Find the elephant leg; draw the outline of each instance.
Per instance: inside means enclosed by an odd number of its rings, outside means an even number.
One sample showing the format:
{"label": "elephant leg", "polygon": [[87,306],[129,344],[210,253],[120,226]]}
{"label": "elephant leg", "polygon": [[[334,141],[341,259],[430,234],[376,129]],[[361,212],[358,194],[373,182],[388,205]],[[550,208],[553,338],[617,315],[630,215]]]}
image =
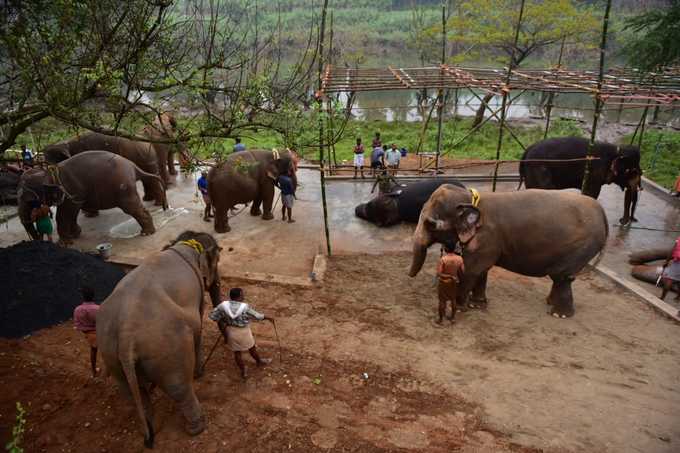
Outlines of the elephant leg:
{"label": "elephant leg", "polygon": [[196,379],[200,378],[204,374],[204,370],[202,366],[203,362],[202,345],[202,341],[201,330],[194,336],[194,352],[195,356],[194,377]]}
{"label": "elephant leg", "polygon": [[195,394],[192,384],[191,373],[187,376],[179,376],[169,377],[175,382],[167,382],[168,378],[167,374],[160,386],[168,395],[172,399],[177,403],[186,421],[185,429],[191,435],[197,435],[205,429],[205,418],[200,404]]}
{"label": "elephant leg", "polygon": [[472,308],[486,308],[488,302],[486,296],[486,288],[488,275],[488,271],[481,274],[478,278],[472,290],[472,296],[470,300],[469,306]]}
{"label": "elephant leg", "polygon": [[251,216],[259,216],[263,213],[260,207],[262,203],[262,200],[260,196],[258,196],[253,200],[250,211]]}
{"label": "elephant leg", "polygon": [[157,151],[158,166],[159,170],[159,175],[163,181],[166,187],[171,183],[170,178],[168,170],[168,154],[163,151]]}
{"label": "elephant leg", "polygon": [[261,196],[263,205],[263,209],[262,220],[272,220],[274,217],[272,211],[274,195],[274,184],[268,181],[265,186],[261,191]]}
{"label": "elephant leg", "polygon": [[142,200],[145,201],[150,201],[156,199],[155,187],[149,182],[145,180],[142,180],[142,182],[144,193]]}
{"label": "elephant leg", "polygon": [[175,167],[174,152],[168,152],[167,155],[167,161],[168,171],[170,175],[176,175],[177,171]]}
{"label": "elephant leg", "polygon": [[214,228],[217,233],[225,233],[230,231],[231,229],[228,222],[228,213],[229,207],[226,203],[216,200],[211,197],[211,200],[213,200],[214,218]]}
{"label": "elephant leg", "polygon": [[133,201],[134,202],[123,203],[119,206],[124,212],[134,218],[142,228],[141,235],[150,235],[155,233],[155,229],[152,218],[148,211],[143,206],[137,194],[137,200]]}
{"label": "elephant leg", "polygon": [[71,240],[79,237],[81,233],[81,229],[77,223],[77,218],[80,208],[69,200],[65,200],[62,204],[58,206],[56,215],[57,231],[61,242],[65,244],[70,244]]}
{"label": "elephant leg", "polygon": [[469,296],[472,289],[475,285],[479,277],[479,275],[466,274],[461,280],[458,289],[456,300],[456,305],[460,311],[467,311],[468,307],[472,308],[469,303]]}
{"label": "elephant leg", "polygon": [[550,313],[554,316],[560,318],[567,318],[574,315],[573,296],[571,285],[574,280],[574,276],[554,276],[556,277],[550,276],[553,281],[553,286],[551,290],[551,297],[550,301],[552,306]]}
{"label": "elephant leg", "polygon": [[32,240],[37,240],[41,238],[37,231],[34,224],[31,220],[30,209],[27,202],[20,202],[18,212],[21,222],[25,230]]}

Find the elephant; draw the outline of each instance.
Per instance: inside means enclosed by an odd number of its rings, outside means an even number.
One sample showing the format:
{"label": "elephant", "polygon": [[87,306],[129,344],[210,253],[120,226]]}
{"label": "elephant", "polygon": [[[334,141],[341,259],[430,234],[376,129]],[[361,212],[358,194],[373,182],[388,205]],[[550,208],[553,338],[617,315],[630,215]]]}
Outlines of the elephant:
{"label": "elephant", "polygon": [[[524,182],[526,188],[549,189],[582,188],[585,169],[585,161],[547,163],[543,162],[525,162],[526,159],[551,160],[581,159],[586,157],[589,143],[588,139],[576,137],[561,137],[540,141],[528,147],[524,153],[519,167],[520,181],[518,190]],[[600,159],[592,161],[589,183],[583,194],[597,199],[604,184],[616,183],[625,192],[623,217],[618,221],[624,225],[637,220],[634,216],[640,187],[642,172],[640,165],[640,148],[632,145],[617,145],[600,142],[595,142],[592,155]]]}
{"label": "elephant", "polygon": [[355,215],[360,218],[371,222],[381,227],[388,227],[402,222],[417,223],[423,206],[437,188],[445,184],[453,184],[461,187],[465,187],[457,179],[448,178],[415,182],[391,193],[379,195],[368,202],[358,205],[355,209]]}
{"label": "elephant", "polygon": [[[159,175],[159,167],[156,152],[151,143],[131,140],[125,138],[101,134],[92,132],[88,132],[65,141],[50,145],[43,149],[45,160],[50,164],[56,164],[85,151],[100,150],[107,151],[124,157],[132,161],[144,172]],[[163,187],[158,185],[155,181],[148,181],[143,181],[144,191],[143,201],[155,200],[155,204],[159,206],[163,204]]]}
{"label": "elephant", "polygon": [[[156,175],[145,173],[131,161],[115,154],[105,151],[85,151],[46,169],[36,168],[24,173],[19,184],[19,216],[24,227],[32,238],[37,239],[38,235],[31,221],[31,211],[33,203],[40,202],[58,206],[56,215],[57,229],[61,241],[67,244],[80,235],[81,230],[77,223],[77,216],[81,209],[88,212],[119,207],[126,213],[135,218],[142,228],[142,234],[153,234],[155,230],[151,216],[144,207],[137,191],[136,180],[141,179],[161,185],[160,178]],[[167,210],[167,203],[163,197],[163,208]]]}
{"label": "elephant", "polygon": [[596,200],[579,194],[532,189],[508,193],[478,193],[452,185],[443,185],[437,189],[423,207],[413,239],[413,257],[409,276],[414,277],[423,266],[428,248],[434,243],[458,243],[462,246],[466,272],[461,280],[457,300],[457,306],[466,307],[471,290],[473,306],[486,306],[486,279],[488,270],[495,265],[520,274],[535,277],[550,276],[553,282],[552,288],[547,300],[555,317],[564,318],[573,316],[574,310],[571,284],[577,274],[595,256],[602,251],[608,237],[608,227],[605,212]]}
{"label": "elephant", "polygon": [[[292,173],[294,186],[297,187],[297,180],[295,170],[295,156],[292,151],[285,151],[251,150],[233,153],[222,163],[210,170],[208,176],[208,187],[209,195],[215,211],[214,229],[218,233],[224,233],[230,231],[228,220],[228,211],[238,204],[252,203],[250,213],[254,216],[262,215],[262,219],[267,220],[273,219],[272,209],[274,196],[274,181],[281,174]],[[260,208],[261,203],[264,208],[261,212]]]}
{"label": "elephant", "polygon": [[208,290],[213,307],[220,303],[220,278],[218,267],[221,248],[210,234],[186,231],[162,251],[147,258],[136,268],[125,276],[101,305],[96,318],[98,348],[101,353],[108,373],[113,376],[122,392],[132,399],[140,421],[146,448],[153,448],[154,440],[153,417],[148,385],[157,386],[177,403],[187,422],[186,429],[193,436],[205,430],[205,418],[193,387],[193,380],[202,374],[201,363],[202,324],[204,308],[204,292]]}
{"label": "elephant", "polygon": [[153,142],[154,139],[160,141],[172,139],[177,135],[177,124],[176,120],[172,114],[166,112],[159,115],[152,124],[147,126],[143,129],[142,134],[146,136],[152,141],[152,145],[156,153],[158,163],[161,177],[166,185],[171,183],[170,175],[176,175],[177,171],[175,167],[174,154],[178,149],[180,156],[186,156],[188,155],[185,145],[181,143],[177,144],[173,144]]}

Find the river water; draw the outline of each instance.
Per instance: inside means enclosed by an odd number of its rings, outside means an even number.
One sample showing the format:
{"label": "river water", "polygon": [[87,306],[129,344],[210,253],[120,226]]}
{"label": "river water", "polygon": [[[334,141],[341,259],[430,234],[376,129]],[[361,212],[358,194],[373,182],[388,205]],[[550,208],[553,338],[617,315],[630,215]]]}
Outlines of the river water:
{"label": "river water", "polygon": [[[417,106],[417,97],[414,91],[402,91],[359,92],[354,104],[353,113],[356,119],[367,120],[402,121],[413,122],[423,121],[423,116]],[[586,94],[570,93],[555,94],[552,118],[560,117],[573,119],[591,123],[593,118],[594,104],[592,98]],[[545,97],[541,92],[527,92],[518,96],[512,103],[507,112],[507,117],[511,119],[544,118]],[[459,90],[458,103],[454,103],[454,96],[452,92],[446,108],[446,116],[474,116],[483,94],[474,95],[469,89]],[[603,112],[603,119],[608,122],[635,123],[639,121],[644,109],[640,107],[632,108],[625,106],[621,110],[618,103],[607,103]],[[674,109],[660,108],[657,119],[658,123],[680,128],[680,106]],[[501,96],[495,96],[489,104],[497,109],[501,106]],[[339,98],[342,103],[346,102],[347,96],[344,92]],[[648,119],[652,119],[653,108],[649,108]],[[487,108],[486,117],[492,115]],[[430,95],[434,95],[434,91],[430,89]],[[427,116],[427,109],[423,114]]]}

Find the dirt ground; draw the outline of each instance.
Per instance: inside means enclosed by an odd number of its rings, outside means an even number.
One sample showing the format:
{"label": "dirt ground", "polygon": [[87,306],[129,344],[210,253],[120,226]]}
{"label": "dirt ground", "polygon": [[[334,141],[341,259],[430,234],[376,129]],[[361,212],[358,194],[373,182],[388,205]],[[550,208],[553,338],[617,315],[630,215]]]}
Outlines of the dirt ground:
{"label": "dirt ground", "polygon": [[[337,256],[330,259],[325,284],[310,288],[225,280],[225,286],[243,285],[247,300],[266,314],[276,317],[283,348],[283,362],[279,361],[274,332],[268,323],[252,327],[262,351],[276,360],[267,369],[253,369],[248,382],[241,383],[230,353],[220,346],[195,387],[209,422],[206,431],[193,439],[183,432],[183,420],[166,396],[157,390],[154,395],[156,451],[199,451],[308,452],[312,451],[535,452],[677,452],[680,448],[680,348],[676,340],[680,327],[652,311],[633,296],[594,273],[582,274],[574,285],[577,314],[572,320],[559,320],[545,315],[549,280],[527,278],[494,268],[489,279],[489,310],[462,313],[454,326],[437,327],[433,322],[436,309],[432,258],[415,280],[405,276],[411,256],[402,254]],[[119,395],[112,382],[105,378],[89,379],[87,345],[68,321],[23,340],[0,340],[0,440],[6,442],[18,400],[28,409],[25,451],[72,451],[95,452],[144,451],[133,406]],[[214,325],[206,320],[204,351],[208,351],[218,336]],[[368,277],[364,269],[376,269]]]}

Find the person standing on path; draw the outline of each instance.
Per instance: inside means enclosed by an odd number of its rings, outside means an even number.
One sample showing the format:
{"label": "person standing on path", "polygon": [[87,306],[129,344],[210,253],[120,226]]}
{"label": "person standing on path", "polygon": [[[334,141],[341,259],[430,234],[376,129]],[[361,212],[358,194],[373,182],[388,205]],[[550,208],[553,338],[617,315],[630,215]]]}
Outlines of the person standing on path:
{"label": "person standing on path", "polygon": [[293,223],[296,221],[292,219],[292,210],[295,198],[295,189],[292,178],[290,174],[281,174],[276,181],[276,186],[281,190],[282,210],[282,221],[286,221],[286,211],[288,215],[288,223]]}
{"label": "person standing on path", "polygon": [[392,143],[391,145],[391,149],[386,152],[386,157],[388,169],[390,169],[392,174],[396,176],[398,171],[399,166],[401,157],[401,152],[397,148],[396,144]]}
{"label": "person standing on path", "polygon": [[81,288],[83,302],[75,308],[73,316],[75,329],[83,333],[90,347],[90,359],[92,375],[93,378],[97,376],[98,370],[96,366],[97,356],[96,318],[96,314],[100,307],[96,303],[94,299],[94,291],[89,287],[86,286]]}
{"label": "person standing on path", "polygon": [[233,152],[237,152],[244,151],[246,150],[246,146],[242,143],[241,144],[241,139],[240,137],[236,137],[235,139],[235,143],[233,147]]}
{"label": "person standing on path", "polygon": [[447,301],[451,301],[451,314],[448,318],[453,324],[455,321],[456,305],[456,301],[458,286],[463,275],[464,271],[464,263],[462,257],[455,253],[454,247],[450,244],[444,244],[444,253],[439,262],[437,270],[439,307],[438,308],[438,323],[441,324],[446,312]]}
{"label": "person standing on path", "polygon": [[52,213],[50,207],[46,203],[42,202],[39,206],[32,209],[31,216],[32,220],[35,224],[39,239],[37,240],[44,240],[45,235],[50,243],[53,241],[52,236],[53,231],[52,218]]}
{"label": "person standing on path", "polygon": [[356,138],[356,145],[353,150],[354,154],[354,179],[358,178],[357,177],[357,170],[360,169],[362,180],[364,177],[363,167],[364,165],[364,147],[361,141],[361,138]]}
{"label": "person standing on path", "polygon": [[384,160],[385,153],[382,147],[377,147],[372,150],[371,156],[371,169],[373,178],[376,174],[376,170],[384,168],[385,165]]}
{"label": "person standing on path", "polygon": [[382,148],[382,144],[381,139],[380,132],[376,132],[374,137],[372,141],[372,145],[371,145],[373,149],[380,148]]}
{"label": "person standing on path", "polygon": [[229,300],[224,301],[211,311],[209,318],[214,321],[225,325],[224,330],[220,327],[227,343],[234,354],[235,361],[240,370],[241,376],[244,380],[248,378],[247,373],[242,357],[242,352],[248,351],[255,361],[258,367],[269,364],[271,360],[259,356],[253,335],[249,325],[251,320],[261,321],[267,319],[264,315],[256,311],[244,302],[244,291],[240,288],[232,288],[229,293]]}
{"label": "person standing on path", "polygon": [[198,180],[197,183],[198,188],[201,193],[205,206],[203,220],[209,223],[209,219],[213,217],[212,212],[211,201],[208,190],[208,183],[207,178],[208,174],[207,171],[202,171],[201,176]]}

